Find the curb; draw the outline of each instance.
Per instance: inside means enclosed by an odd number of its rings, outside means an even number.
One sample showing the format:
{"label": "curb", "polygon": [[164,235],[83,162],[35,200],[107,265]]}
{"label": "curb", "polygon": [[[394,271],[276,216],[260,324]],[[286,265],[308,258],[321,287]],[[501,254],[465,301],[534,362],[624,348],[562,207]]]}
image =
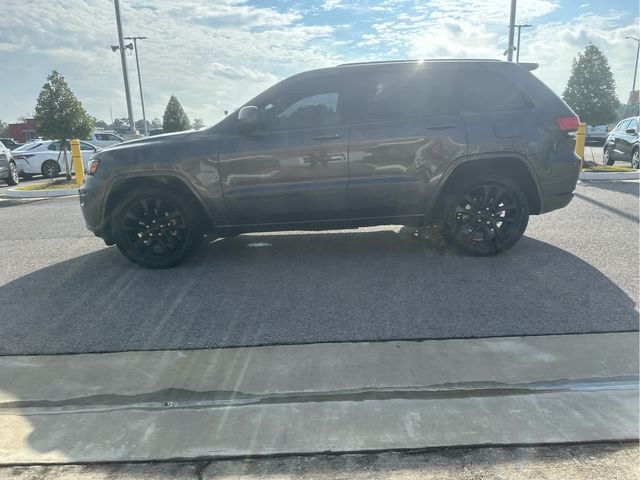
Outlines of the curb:
{"label": "curb", "polygon": [[621,180],[636,180],[640,179],[640,171],[633,172],[581,172],[579,175],[579,180],[590,181],[598,181]]}
{"label": "curb", "polygon": [[71,189],[45,190],[39,190],[21,191],[14,188],[10,188],[5,192],[5,197],[10,198],[49,198],[53,197],[76,196],[79,194],[77,188]]}

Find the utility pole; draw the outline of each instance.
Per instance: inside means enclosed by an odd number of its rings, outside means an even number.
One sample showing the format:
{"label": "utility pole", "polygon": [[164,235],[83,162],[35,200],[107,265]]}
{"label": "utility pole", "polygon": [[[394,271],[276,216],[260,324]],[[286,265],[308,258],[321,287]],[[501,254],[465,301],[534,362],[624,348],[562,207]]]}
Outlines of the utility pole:
{"label": "utility pole", "polygon": [[533,25],[527,24],[518,24],[514,26],[518,29],[517,37],[516,58],[516,63],[519,63],[520,47],[521,33],[521,29],[523,28],[530,27]]}
{"label": "utility pole", "polygon": [[514,39],[515,22],[516,14],[516,6],[517,0],[511,0],[510,20],[509,27],[509,34],[507,54],[507,61],[511,62],[513,61]]}
{"label": "utility pole", "polygon": [[127,70],[125,54],[125,49],[122,28],[120,12],[119,0],[114,0],[115,11],[118,34],[118,38],[121,60],[124,82],[126,102],[128,115],[130,126],[129,130],[131,134],[135,135],[135,125],[133,117],[132,110]]}
{"label": "utility pole", "polygon": [[640,54],[640,39],[635,37],[630,36],[626,36],[625,39],[631,39],[637,42],[637,47],[635,63],[633,81],[632,87],[632,91],[636,91],[636,82],[638,66],[638,61]]}
{"label": "utility pole", "polygon": [[136,60],[137,71],[139,83],[139,88],[141,100],[142,114],[143,115],[144,129],[145,136],[148,136],[148,128],[146,118],[144,102],[140,70],[138,54],[137,45],[137,40],[148,39],[144,36],[135,36],[133,37],[125,37],[125,39],[133,40],[135,56]]}

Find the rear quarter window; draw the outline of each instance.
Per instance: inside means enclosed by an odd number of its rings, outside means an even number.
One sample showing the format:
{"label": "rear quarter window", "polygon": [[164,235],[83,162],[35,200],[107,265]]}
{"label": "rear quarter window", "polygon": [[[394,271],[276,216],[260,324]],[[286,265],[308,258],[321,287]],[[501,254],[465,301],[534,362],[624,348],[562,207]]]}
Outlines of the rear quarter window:
{"label": "rear quarter window", "polygon": [[499,72],[486,69],[470,69],[463,69],[460,84],[459,106],[462,113],[478,113],[498,111],[520,110],[532,107],[531,102],[515,83]]}

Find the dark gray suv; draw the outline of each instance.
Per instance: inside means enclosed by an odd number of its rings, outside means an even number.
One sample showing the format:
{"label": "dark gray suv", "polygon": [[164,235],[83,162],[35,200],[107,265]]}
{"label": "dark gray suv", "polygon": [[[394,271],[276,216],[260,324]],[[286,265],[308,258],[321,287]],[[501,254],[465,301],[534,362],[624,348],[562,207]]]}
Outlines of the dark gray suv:
{"label": "dark gray suv", "polygon": [[350,64],[298,74],[271,87],[212,128],[155,136],[116,145],[95,154],[79,196],[87,226],[109,245],[115,244],[128,259],[148,268],[175,266],[189,254],[206,232],[222,237],[257,231],[348,228],[386,224],[440,227],[444,238],[460,250],[475,255],[492,255],[512,247],[523,236],[529,217],[567,206],[576,184],[580,164],[569,133],[578,129],[578,117],[548,88],[529,71],[533,66],[488,60],[452,61],[405,61]]}

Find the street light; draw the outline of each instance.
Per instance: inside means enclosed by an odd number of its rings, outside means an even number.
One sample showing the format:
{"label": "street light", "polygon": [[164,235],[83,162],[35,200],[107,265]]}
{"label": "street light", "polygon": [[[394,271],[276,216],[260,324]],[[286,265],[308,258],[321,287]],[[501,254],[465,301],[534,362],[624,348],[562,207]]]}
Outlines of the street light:
{"label": "street light", "polygon": [[[631,39],[637,42],[637,46],[635,63],[633,81],[632,88],[632,92],[636,92],[636,82],[638,66],[638,60],[640,53],[640,39],[635,37],[630,36],[626,36],[625,39]],[[638,103],[638,107],[640,113],[640,96],[639,94]]]}
{"label": "street light", "polygon": [[127,109],[130,126],[130,133],[135,136],[135,126],[132,113],[131,101],[129,87],[125,53],[125,47],[123,37],[120,13],[119,0],[114,0],[115,11],[118,36],[119,47],[123,74],[125,93]]}
{"label": "street light", "polygon": [[519,63],[520,47],[521,33],[521,29],[524,28],[531,27],[534,25],[528,24],[519,24],[514,26],[518,29],[517,37],[516,58],[516,63]]}
{"label": "street light", "polygon": [[142,113],[143,117],[144,127],[145,136],[148,136],[148,128],[146,118],[144,103],[142,85],[138,54],[137,45],[137,40],[148,39],[144,36],[135,36],[133,37],[125,37],[125,39],[133,40],[133,44],[136,60],[137,71],[139,83],[139,87],[141,100]]}

